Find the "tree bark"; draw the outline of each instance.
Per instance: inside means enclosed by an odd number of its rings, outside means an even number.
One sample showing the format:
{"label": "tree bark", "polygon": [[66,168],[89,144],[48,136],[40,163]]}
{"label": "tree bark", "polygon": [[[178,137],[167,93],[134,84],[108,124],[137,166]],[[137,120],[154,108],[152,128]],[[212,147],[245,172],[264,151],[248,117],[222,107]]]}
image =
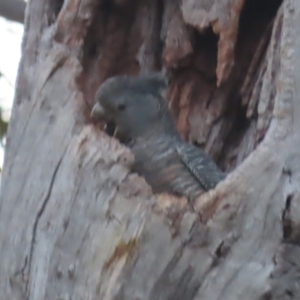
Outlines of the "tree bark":
{"label": "tree bark", "polygon": [[24,16],[26,5],[26,3],[22,0],[0,0],[0,16],[1,16],[8,19],[12,21],[17,21],[15,22],[23,23],[24,21]]}
{"label": "tree bark", "polygon": [[[300,71],[300,2],[292,0],[276,1],[227,0],[217,1],[160,1],[32,0],[28,3],[22,56],[7,143],[1,189],[0,214],[0,281],[1,299],[104,299],[167,300],[299,299],[299,237],[300,165],[299,146],[300,106],[299,101]],[[109,137],[90,121],[89,114],[96,89],[105,79],[116,74],[135,74],[165,69],[170,76],[169,103],[183,137],[208,151],[223,169],[231,172],[215,189],[202,195],[191,210],[186,200],[168,195],[152,195],[150,188],[143,179],[129,170],[134,159],[130,151],[113,138]]]}

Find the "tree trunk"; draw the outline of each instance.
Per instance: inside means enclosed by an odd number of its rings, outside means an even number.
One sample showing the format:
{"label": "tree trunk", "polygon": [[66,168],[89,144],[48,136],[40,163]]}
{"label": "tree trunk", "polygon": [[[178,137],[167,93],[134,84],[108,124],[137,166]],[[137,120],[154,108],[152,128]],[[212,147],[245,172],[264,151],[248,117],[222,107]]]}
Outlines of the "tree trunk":
{"label": "tree trunk", "polygon": [[[292,0],[277,1],[231,0],[212,1],[194,0],[173,1],[95,0],[31,0],[28,4],[21,62],[11,122],[9,128],[1,190],[0,213],[0,281],[1,299],[73,299],[167,300],[299,299],[300,177],[300,105],[299,101],[300,71],[300,2]],[[142,178],[130,172],[133,157],[129,150],[104,133],[90,121],[89,115],[95,91],[104,79],[117,74],[136,74],[161,69],[166,70],[170,78],[168,100],[179,130],[185,139],[205,149],[229,175],[216,188],[202,195],[190,211],[185,200],[166,195],[152,195],[149,187]]]}

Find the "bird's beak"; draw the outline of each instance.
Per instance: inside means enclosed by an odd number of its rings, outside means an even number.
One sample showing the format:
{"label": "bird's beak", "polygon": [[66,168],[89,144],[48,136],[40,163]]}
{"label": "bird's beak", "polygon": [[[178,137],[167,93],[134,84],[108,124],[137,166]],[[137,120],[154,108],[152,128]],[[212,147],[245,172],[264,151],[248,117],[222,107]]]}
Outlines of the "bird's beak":
{"label": "bird's beak", "polygon": [[91,118],[95,120],[96,121],[107,121],[107,115],[102,105],[97,102],[96,103],[93,108],[91,112]]}

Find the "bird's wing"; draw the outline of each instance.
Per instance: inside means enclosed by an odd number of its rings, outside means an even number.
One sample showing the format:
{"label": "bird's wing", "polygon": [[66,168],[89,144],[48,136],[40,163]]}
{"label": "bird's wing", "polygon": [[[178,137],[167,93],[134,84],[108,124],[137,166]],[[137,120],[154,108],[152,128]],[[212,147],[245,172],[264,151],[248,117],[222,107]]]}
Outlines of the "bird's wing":
{"label": "bird's wing", "polygon": [[190,172],[198,180],[205,190],[213,189],[221,180],[225,178],[226,175],[222,172],[208,155],[198,148],[193,145],[186,143],[179,143],[175,148],[178,155],[181,161]]}

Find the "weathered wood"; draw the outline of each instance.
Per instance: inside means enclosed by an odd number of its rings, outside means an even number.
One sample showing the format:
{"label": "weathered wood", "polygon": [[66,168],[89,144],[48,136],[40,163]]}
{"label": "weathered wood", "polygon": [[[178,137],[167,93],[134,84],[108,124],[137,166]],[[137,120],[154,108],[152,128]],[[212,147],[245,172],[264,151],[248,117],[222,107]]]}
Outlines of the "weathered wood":
{"label": "weathered wood", "polygon": [[[128,1],[67,0],[55,3],[55,10],[49,1],[31,0],[28,8],[22,58],[7,145],[1,189],[0,210],[0,299],[123,299],[157,300],[222,299],[299,299],[299,180],[300,176],[299,143],[300,111],[298,87],[300,83],[300,2],[285,0],[279,10],[272,6],[267,17],[253,13],[250,0],[245,2],[241,15],[239,33],[235,40],[235,65],[227,75],[217,75],[225,81],[217,89],[216,67],[232,58],[232,53],[221,62],[215,37],[210,33],[201,33],[185,24],[187,15],[178,13],[186,8],[167,1]],[[216,189],[202,195],[191,210],[185,200],[165,195],[153,195],[143,179],[130,172],[133,157],[129,150],[91,124],[88,116],[95,89],[105,78],[118,73],[134,73],[158,69],[162,65],[171,75],[169,100],[181,133],[187,139],[206,146],[207,151],[218,157],[221,163],[228,171],[238,165]],[[254,86],[254,91],[246,102],[238,96],[243,86]],[[245,23],[254,15],[259,17],[255,29]],[[265,42],[265,31],[273,20],[270,42]],[[242,115],[247,122],[244,129],[237,133],[240,123],[236,120]],[[237,26],[236,15],[228,21],[227,26]],[[263,43],[267,52],[254,55]],[[256,73],[254,82],[244,79]],[[184,43],[178,46],[174,39],[184,39]],[[223,14],[228,15],[232,7],[228,5]],[[166,39],[165,49],[160,43],[160,38]],[[198,1],[199,7],[205,6],[205,1]],[[246,49],[251,56],[245,60]],[[230,27],[232,34],[238,29]]]}

